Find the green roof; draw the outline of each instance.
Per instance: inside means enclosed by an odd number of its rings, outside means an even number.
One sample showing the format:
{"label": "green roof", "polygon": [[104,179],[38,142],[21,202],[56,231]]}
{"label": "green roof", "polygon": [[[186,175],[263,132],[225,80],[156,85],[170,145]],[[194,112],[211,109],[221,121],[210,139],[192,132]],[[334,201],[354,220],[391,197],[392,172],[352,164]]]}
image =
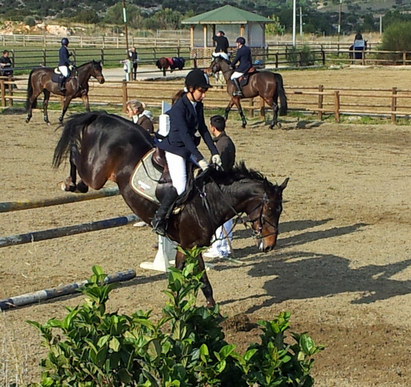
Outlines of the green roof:
{"label": "green roof", "polygon": [[272,23],[272,20],[250,12],[234,7],[230,5],[226,5],[220,8],[183,20],[181,24],[246,24],[249,22],[255,22]]}

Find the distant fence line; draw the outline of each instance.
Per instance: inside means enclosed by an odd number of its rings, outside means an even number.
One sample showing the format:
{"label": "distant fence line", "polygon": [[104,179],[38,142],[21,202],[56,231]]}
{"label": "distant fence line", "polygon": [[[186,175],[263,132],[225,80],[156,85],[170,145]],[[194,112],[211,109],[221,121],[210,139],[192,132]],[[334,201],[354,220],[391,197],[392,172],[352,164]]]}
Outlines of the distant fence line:
{"label": "distant fence line", "polygon": [[[334,116],[335,122],[340,122],[341,116],[378,116],[390,118],[393,124],[401,118],[409,119],[411,115],[411,91],[395,87],[383,89],[379,88],[327,88],[322,85],[307,87],[291,87],[284,85],[288,98],[288,106],[291,111],[306,112],[317,114],[318,119],[322,120],[327,116]],[[148,108],[160,108],[163,100],[170,101],[172,96],[181,86],[181,81],[177,80],[151,80],[134,82],[106,81],[103,85],[93,82],[89,94],[90,104],[101,107],[108,106],[116,106],[125,111],[126,100],[136,96],[140,99],[144,100]],[[208,91],[207,98],[204,102],[206,109],[222,109],[227,106],[229,98],[224,85],[214,83],[215,87]],[[12,88],[6,89],[5,85],[14,83],[0,79],[1,103],[3,107],[13,106],[13,102],[24,102],[26,97],[26,91],[21,89],[13,90]],[[263,118],[267,110],[262,99],[256,98],[242,100],[243,109],[251,116],[258,114]],[[61,102],[62,98],[51,93],[50,102]],[[81,100],[73,100],[70,104],[82,104]]]}

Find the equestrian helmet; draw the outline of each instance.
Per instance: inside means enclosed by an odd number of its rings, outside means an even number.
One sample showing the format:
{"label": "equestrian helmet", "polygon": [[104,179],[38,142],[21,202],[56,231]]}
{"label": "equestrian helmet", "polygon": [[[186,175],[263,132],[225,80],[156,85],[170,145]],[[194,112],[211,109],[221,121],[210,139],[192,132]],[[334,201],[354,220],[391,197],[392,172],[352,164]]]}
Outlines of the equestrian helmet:
{"label": "equestrian helmet", "polygon": [[244,37],[239,37],[236,39],[236,43],[239,43],[243,45],[247,42],[246,41]]}
{"label": "equestrian helmet", "polygon": [[62,38],[61,43],[63,45],[68,45],[69,44],[69,40],[66,38]]}
{"label": "equestrian helmet", "polygon": [[225,32],[221,30],[217,32],[221,34],[221,35],[225,35]]}
{"label": "equestrian helmet", "polygon": [[200,69],[196,68],[194,69],[188,73],[185,79],[185,85],[186,87],[201,88],[207,89],[212,87],[209,82],[208,76]]}

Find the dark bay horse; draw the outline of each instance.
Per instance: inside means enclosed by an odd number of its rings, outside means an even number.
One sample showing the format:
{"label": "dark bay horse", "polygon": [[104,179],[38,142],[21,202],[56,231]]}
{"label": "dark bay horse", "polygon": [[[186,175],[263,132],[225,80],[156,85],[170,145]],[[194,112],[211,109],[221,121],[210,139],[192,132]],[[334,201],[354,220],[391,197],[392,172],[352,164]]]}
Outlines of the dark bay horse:
{"label": "dark bay horse", "polygon": [[169,67],[170,68],[170,72],[172,72],[176,69],[182,70],[185,64],[185,59],[182,57],[172,57],[174,58],[166,57],[160,57],[156,62],[156,66],[163,72],[163,76],[166,76],[166,71]]}
{"label": "dark bay horse", "polygon": [[[70,176],[66,181],[66,190],[73,190],[77,188],[85,193],[89,187],[98,190],[102,188],[107,180],[115,181],[126,203],[136,215],[149,224],[158,208],[157,204],[136,193],[130,185],[130,178],[135,166],[146,153],[152,149],[151,140],[148,132],[122,117],[104,112],[74,114],[65,123],[61,137],[55,149],[53,161],[53,166],[57,168],[68,154],[70,162]],[[230,218],[243,213],[247,213],[260,251],[269,251],[276,245],[279,219],[282,211],[282,194],[288,183],[288,177],[281,185],[273,184],[258,172],[247,169],[243,163],[228,172],[216,171],[210,167],[204,180],[203,190],[192,189],[187,192],[181,213],[171,215],[167,232],[169,237],[185,249],[197,246],[209,246],[213,234],[217,228]],[[205,273],[202,278],[203,284],[203,292],[209,306],[215,305],[212,288]],[[178,251],[176,257],[176,267],[181,269],[184,264],[184,255]],[[201,253],[198,257],[200,270],[205,268]],[[76,184],[76,168],[82,181]]]}
{"label": "dark bay horse", "polygon": [[92,76],[102,85],[105,81],[102,71],[102,62],[93,60],[76,68],[65,84],[66,89],[65,93],[60,91],[58,82],[51,80],[55,69],[43,67],[33,69],[29,74],[27,92],[26,108],[27,112],[26,123],[29,122],[32,116],[32,109],[37,107],[37,97],[43,92],[44,96],[43,102],[44,120],[47,124],[50,124],[47,110],[50,93],[52,93],[64,96],[63,108],[59,120],[61,124],[65,114],[72,99],[80,97],[87,111],[90,111],[88,94],[89,88],[88,82]]}
{"label": "dark bay horse", "polygon": [[240,100],[244,98],[252,98],[258,96],[262,97],[265,101],[273,110],[273,118],[270,127],[271,129],[278,124],[277,120],[278,116],[278,96],[281,102],[280,115],[286,115],[288,107],[287,104],[287,99],[284,88],[282,76],[280,74],[267,71],[259,71],[249,76],[249,80],[247,84],[242,87],[243,96],[233,96],[233,93],[236,89],[230,78],[234,71],[230,66],[229,62],[220,57],[216,57],[205,71],[208,75],[216,74],[221,71],[227,83],[227,92],[231,98],[229,103],[225,110],[225,118],[228,119],[228,114],[232,106],[236,105],[242,120],[242,127],[245,128],[247,123],[241,105]]}

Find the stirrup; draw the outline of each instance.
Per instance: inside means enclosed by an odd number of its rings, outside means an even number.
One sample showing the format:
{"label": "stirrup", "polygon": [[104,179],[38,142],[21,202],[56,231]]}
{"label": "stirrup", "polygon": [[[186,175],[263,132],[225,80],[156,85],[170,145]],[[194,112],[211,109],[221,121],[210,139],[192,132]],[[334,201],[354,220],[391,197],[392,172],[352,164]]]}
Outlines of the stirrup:
{"label": "stirrup", "polygon": [[232,93],[233,96],[242,96],[243,94],[241,90],[240,91],[238,90]]}
{"label": "stirrup", "polygon": [[161,236],[166,236],[166,229],[167,223],[165,219],[159,218],[154,217],[151,222],[152,227],[154,232]]}

